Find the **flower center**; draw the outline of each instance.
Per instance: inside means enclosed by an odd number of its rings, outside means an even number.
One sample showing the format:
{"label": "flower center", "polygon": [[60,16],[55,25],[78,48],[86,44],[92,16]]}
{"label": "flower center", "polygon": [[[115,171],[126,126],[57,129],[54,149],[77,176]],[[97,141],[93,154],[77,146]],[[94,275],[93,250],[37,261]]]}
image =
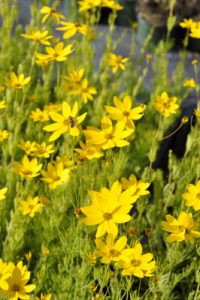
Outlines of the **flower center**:
{"label": "flower center", "polygon": [[141,262],[142,261],[133,259],[132,261],[131,259],[131,264],[135,267],[139,266],[141,263]]}
{"label": "flower center", "polygon": [[110,251],[110,255],[115,257],[119,256],[120,252],[114,249],[111,249]]}
{"label": "flower center", "polygon": [[32,173],[32,171],[30,170],[24,170],[23,173],[25,175],[31,175]]}
{"label": "flower center", "polygon": [[12,291],[16,292],[20,291],[20,287],[16,284],[15,283],[12,287]]}
{"label": "flower center", "polygon": [[103,217],[104,217],[105,220],[109,220],[112,219],[112,214],[110,213],[104,213]]}
{"label": "flower center", "polygon": [[127,111],[124,111],[123,114],[125,116],[129,116],[131,114]]}
{"label": "flower center", "polygon": [[113,139],[114,136],[111,134],[107,134],[105,135],[106,139],[109,139],[107,140],[112,139]]}

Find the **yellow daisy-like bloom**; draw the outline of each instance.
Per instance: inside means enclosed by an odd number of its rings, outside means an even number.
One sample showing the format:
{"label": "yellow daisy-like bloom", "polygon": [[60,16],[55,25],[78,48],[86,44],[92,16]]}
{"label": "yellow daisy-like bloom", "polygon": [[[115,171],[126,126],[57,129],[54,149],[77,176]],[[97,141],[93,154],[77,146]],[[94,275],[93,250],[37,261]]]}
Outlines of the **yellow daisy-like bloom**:
{"label": "yellow daisy-like bloom", "polygon": [[35,144],[35,148],[32,155],[38,157],[49,158],[51,153],[55,152],[54,145],[50,144],[51,145],[47,145],[44,141],[42,144],[38,144],[38,143]]}
{"label": "yellow daisy-like bloom", "polygon": [[0,109],[4,109],[6,106],[6,102],[7,101],[3,100],[1,101],[0,102]]}
{"label": "yellow daisy-like bloom", "polygon": [[116,73],[118,69],[125,70],[125,65],[124,65],[129,59],[130,58],[125,58],[120,55],[116,55],[113,53],[109,53],[107,59],[107,61],[108,65],[112,68],[112,72],[115,73]]}
{"label": "yellow daisy-like bloom", "polygon": [[187,192],[182,194],[183,199],[185,200],[185,205],[188,206],[192,206],[196,212],[197,211],[200,210],[200,180],[198,180],[196,184],[188,184],[187,187]]}
{"label": "yellow daisy-like bloom", "polygon": [[47,183],[50,189],[54,189],[58,186],[68,182],[70,178],[70,174],[71,170],[67,168],[64,167],[64,163],[61,161],[58,162],[48,163],[47,167],[47,171],[42,170],[42,176],[43,176],[41,180],[46,183]]}
{"label": "yellow daisy-like bloom", "polygon": [[31,251],[27,251],[29,252],[25,253],[25,255],[24,255],[27,261],[30,262],[32,258],[32,252]]}
{"label": "yellow daisy-like bloom", "polygon": [[51,300],[52,294],[44,295],[41,293],[40,297],[36,297],[36,300]]}
{"label": "yellow daisy-like bloom", "polygon": [[155,109],[161,114],[165,117],[169,117],[171,114],[175,114],[176,113],[179,106],[176,102],[177,102],[177,97],[169,97],[167,93],[165,92],[164,92],[159,96],[157,96],[155,104]]}
{"label": "yellow daisy-like bloom", "polygon": [[73,85],[71,86],[69,90],[69,94],[74,95],[79,95],[83,98],[83,102],[86,103],[88,102],[88,100],[92,101],[93,99],[93,94],[94,96],[97,92],[95,87],[90,87],[88,86],[89,84],[87,79],[83,79],[79,84]]}
{"label": "yellow daisy-like bloom", "polygon": [[97,146],[90,144],[86,143],[85,145],[84,143],[80,141],[80,145],[81,149],[79,148],[77,148],[73,149],[81,155],[77,159],[81,161],[86,159],[91,160],[93,159],[102,157],[104,155]]}
{"label": "yellow daisy-like bloom", "polygon": [[11,72],[10,76],[7,80],[7,86],[14,89],[21,89],[25,87],[30,81],[31,78],[29,77],[25,78],[24,74],[21,74],[17,76],[14,72]]}
{"label": "yellow daisy-like bloom", "polygon": [[131,187],[133,188],[133,192],[132,196],[134,197],[135,201],[142,196],[145,196],[150,194],[150,193],[147,189],[149,188],[150,184],[150,183],[145,182],[141,180],[137,181],[137,179],[134,175],[130,175],[129,178],[130,179],[122,178],[121,180],[122,188],[126,190],[127,189]]}
{"label": "yellow daisy-like bloom", "polygon": [[44,15],[43,19],[42,20],[43,23],[47,21],[50,18],[52,18],[56,24],[59,24],[60,23],[60,19],[66,19],[64,15],[58,12],[53,8],[48,6],[44,6],[40,9],[40,13]]}
{"label": "yellow daisy-like bloom", "polygon": [[195,22],[194,26],[192,26],[190,30],[191,30],[190,34],[189,35],[190,37],[199,39],[200,37],[200,22]]}
{"label": "yellow daisy-like bloom", "polygon": [[96,238],[95,243],[98,249],[96,252],[96,255],[102,257],[101,260],[101,262],[105,264],[108,264],[112,261],[119,261],[119,258],[123,249],[125,248],[127,242],[127,238],[124,236],[121,237],[115,242],[114,236],[112,234],[108,234],[106,238],[106,243],[104,243],[101,239],[97,239]]}
{"label": "yellow daisy-like bloom", "polygon": [[183,83],[183,87],[193,88],[196,87],[196,83],[194,79],[192,78],[188,79],[186,79]]}
{"label": "yellow daisy-like bloom", "polygon": [[86,217],[83,221],[85,224],[90,226],[95,225],[99,225],[96,233],[96,239],[102,236],[106,233],[111,234],[115,237],[118,232],[118,228],[116,224],[125,223],[129,221],[131,217],[129,213],[132,207],[134,201],[131,196],[132,191],[130,188],[128,191],[122,192],[121,186],[117,180],[112,186],[110,190],[106,188],[102,188],[99,192],[94,191],[90,191],[89,193],[92,200],[92,204],[88,206],[81,208],[82,213],[86,215]]}
{"label": "yellow daisy-like bloom", "polygon": [[119,4],[116,0],[101,0],[101,6],[104,7],[105,7],[118,11],[123,9],[123,6]]}
{"label": "yellow daisy-like bloom", "polygon": [[82,68],[78,70],[74,70],[69,73],[69,75],[64,77],[67,81],[67,84],[79,84],[81,81],[83,77],[85,71],[84,68]]}
{"label": "yellow daisy-like bloom", "polygon": [[51,44],[49,43],[51,42],[47,41],[53,37],[48,35],[49,34],[47,30],[43,31],[38,30],[36,31],[32,30],[31,29],[29,34],[21,34],[21,36],[27,39],[32,40],[40,44],[49,45]]}
{"label": "yellow daisy-like bloom", "polygon": [[198,119],[200,119],[200,108],[196,108],[193,113],[196,117]]}
{"label": "yellow daisy-like bloom", "polygon": [[38,164],[37,158],[29,161],[28,157],[25,155],[22,159],[21,165],[20,163],[15,161],[13,164],[13,171],[20,175],[22,177],[28,180],[32,180],[31,179],[40,175],[40,171],[42,167],[42,164]]}
{"label": "yellow daisy-like bloom", "polygon": [[83,0],[79,1],[79,12],[86,12],[84,11],[89,10],[100,5],[102,0]]}
{"label": "yellow daisy-like bloom", "polygon": [[153,259],[153,254],[151,253],[142,254],[142,247],[141,243],[136,243],[136,245],[132,248],[125,249],[123,250],[121,255],[120,256],[120,261],[116,264],[121,268],[123,268],[122,275],[126,276],[130,276],[133,275],[140,278],[153,276],[152,272],[155,272],[156,268],[156,263]]}
{"label": "yellow daisy-like bloom", "polygon": [[62,23],[63,27],[58,27],[57,30],[64,31],[65,31],[64,35],[63,36],[64,39],[68,39],[75,35],[75,34],[79,33],[83,35],[87,35],[88,31],[89,31],[89,27],[86,25],[78,23],[67,22],[61,21],[61,25]]}
{"label": "yellow daisy-like bloom", "polygon": [[122,102],[118,97],[115,96],[113,100],[115,105],[115,107],[111,106],[105,106],[106,112],[108,112],[111,119],[121,121],[129,128],[135,129],[134,120],[138,120],[142,118],[146,107],[146,105],[142,104],[134,108],[132,108],[132,101],[130,97],[129,96],[125,96]]}
{"label": "yellow daisy-like bloom", "polygon": [[73,46],[70,44],[65,47],[63,42],[60,42],[56,44],[54,48],[52,47],[47,47],[45,48],[46,54],[41,54],[43,53],[36,52],[36,58],[40,60],[41,59],[43,59],[49,61],[58,61],[56,62],[66,61],[68,56],[73,52]]}
{"label": "yellow daisy-like bloom", "polygon": [[0,200],[4,200],[5,199],[5,195],[7,192],[8,188],[4,187],[5,188],[1,188],[0,191]]}
{"label": "yellow daisy-like bloom", "polygon": [[85,113],[79,116],[77,116],[78,110],[78,104],[76,101],[71,109],[70,105],[66,102],[64,101],[62,105],[62,115],[55,112],[49,112],[49,115],[52,120],[56,122],[52,124],[48,125],[43,128],[44,130],[50,132],[55,132],[50,136],[49,141],[54,141],[59,138],[62,134],[67,133],[68,133],[73,136],[79,136],[80,132],[79,128],[77,126],[81,123],[82,123],[85,118],[87,114],[88,113]]}
{"label": "yellow daisy-like bloom", "polygon": [[125,140],[128,137],[133,133],[133,130],[131,129],[124,130],[125,124],[122,122],[118,122],[114,127],[111,120],[106,116],[104,116],[101,120],[101,130],[94,127],[88,127],[86,131],[85,129],[83,132],[86,137],[88,143],[96,145],[98,145],[104,150],[115,147],[122,147],[130,144],[129,143],[129,142]]}
{"label": "yellow daisy-like bloom", "polygon": [[6,130],[0,130],[0,143],[7,139],[9,135],[9,132]]}
{"label": "yellow daisy-like bloom", "polygon": [[26,266],[23,265],[21,261],[15,266],[13,265],[12,269],[12,273],[10,277],[7,280],[8,286],[9,286],[8,290],[5,291],[5,294],[8,295],[10,300],[16,300],[20,299],[23,300],[27,300],[29,299],[29,295],[28,294],[33,291],[36,287],[34,284],[27,284],[30,278],[30,272],[28,271],[27,270]]}
{"label": "yellow daisy-like bloom", "polygon": [[58,103],[54,104],[55,103],[50,103],[47,105],[45,105],[44,110],[45,111],[49,113],[50,112],[57,112],[62,111],[62,103]]}
{"label": "yellow daisy-like bloom", "polygon": [[194,25],[196,23],[190,18],[191,19],[185,19],[181,22],[178,24],[183,28],[191,29]]}
{"label": "yellow daisy-like bloom", "polygon": [[41,210],[43,206],[40,202],[40,200],[38,196],[33,198],[32,196],[29,196],[26,201],[22,200],[20,202],[20,208],[19,208],[23,215],[27,215],[31,218],[32,218]]}
{"label": "yellow daisy-like bloom", "polygon": [[9,286],[7,280],[11,275],[12,273],[12,268],[11,264],[8,264],[2,261],[1,257],[0,259],[0,289],[4,291],[8,290],[9,288]]}
{"label": "yellow daisy-like bloom", "polygon": [[47,111],[45,110],[40,110],[38,107],[35,111],[31,111],[31,120],[32,118],[34,122],[45,122],[49,120],[49,116]]}
{"label": "yellow daisy-like bloom", "polygon": [[25,151],[26,154],[28,155],[32,155],[35,149],[36,142],[26,141],[21,141],[20,145],[18,145],[18,147]]}
{"label": "yellow daisy-like bloom", "polygon": [[192,243],[194,242],[194,238],[200,238],[200,232],[196,231],[197,225],[193,220],[192,215],[188,213],[184,212],[181,212],[176,220],[173,216],[169,215],[166,216],[166,221],[162,221],[161,224],[164,230],[170,232],[171,234],[167,237],[167,241],[170,242],[179,241],[177,242],[184,241],[189,241]]}

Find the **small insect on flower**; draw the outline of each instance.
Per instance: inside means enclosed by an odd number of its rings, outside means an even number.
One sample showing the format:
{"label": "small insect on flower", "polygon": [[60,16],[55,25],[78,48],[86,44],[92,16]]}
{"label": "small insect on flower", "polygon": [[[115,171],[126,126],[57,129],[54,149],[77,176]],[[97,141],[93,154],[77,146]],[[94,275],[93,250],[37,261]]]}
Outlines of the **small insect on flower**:
{"label": "small insect on flower", "polygon": [[15,89],[21,89],[25,87],[30,81],[30,79],[32,78],[28,77],[25,78],[24,74],[21,74],[17,76],[14,72],[11,72],[10,76],[11,77],[7,78],[6,83],[8,87]]}

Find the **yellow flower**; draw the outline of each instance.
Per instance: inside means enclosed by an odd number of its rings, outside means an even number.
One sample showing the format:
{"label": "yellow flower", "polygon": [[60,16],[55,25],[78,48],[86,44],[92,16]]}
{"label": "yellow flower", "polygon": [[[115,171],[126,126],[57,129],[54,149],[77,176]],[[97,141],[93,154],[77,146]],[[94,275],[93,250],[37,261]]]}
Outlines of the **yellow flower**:
{"label": "yellow flower", "polygon": [[191,79],[186,79],[183,83],[183,87],[193,88],[196,87],[196,83],[194,79],[190,78]]}
{"label": "yellow flower", "polygon": [[98,145],[104,150],[115,147],[122,147],[130,144],[129,143],[129,142],[124,139],[128,137],[133,133],[133,130],[131,129],[124,130],[125,124],[122,122],[118,122],[114,127],[110,119],[106,116],[104,116],[101,120],[101,130],[94,127],[88,127],[88,129],[83,131],[83,132],[87,139],[87,142],[91,144]]}
{"label": "yellow flower", "polygon": [[196,27],[192,27],[191,30],[190,35],[189,33],[190,37],[199,39],[200,37],[200,25]]}
{"label": "yellow flower", "polygon": [[137,120],[142,118],[146,105],[142,104],[134,108],[132,108],[132,102],[130,97],[129,96],[125,96],[122,102],[119,98],[115,96],[113,100],[115,105],[115,107],[111,106],[105,106],[106,112],[108,112],[111,119],[114,120],[122,121],[128,128],[135,129],[135,126],[133,120]]}
{"label": "yellow flower", "polygon": [[50,42],[48,40],[52,38],[52,36],[48,36],[48,32],[47,30],[43,31],[38,30],[36,31],[32,30],[31,29],[29,34],[21,34],[21,36],[27,39],[29,39],[37,42],[37,43],[46,45],[50,45]]}
{"label": "yellow flower", "polygon": [[79,128],[77,126],[81,123],[82,123],[85,118],[87,113],[85,113],[79,116],[77,116],[78,110],[78,104],[76,101],[72,108],[70,107],[68,103],[64,101],[62,105],[62,115],[55,112],[49,112],[49,115],[52,120],[56,122],[52,124],[48,125],[43,128],[45,131],[54,132],[51,136],[50,135],[49,141],[54,141],[59,138],[62,134],[67,133],[68,133],[73,136],[79,136],[80,132]]}
{"label": "yellow flower", "polygon": [[28,155],[32,155],[35,149],[36,142],[26,141],[21,141],[20,145],[18,145],[18,147],[25,151],[26,154]]}
{"label": "yellow flower", "polygon": [[80,145],[81,149],[79,148],[75,148],[75,151],[79,153],[80,155],[78,159],[80,160],[84,160],[86,159],[90,160],[101,157],[104,155],[97,146],[90,144],[86,143],[85,145],[84,143],[80,141]]}
{"label": "yellow flower", "polygon": [[9,286],[7,280],[11,275],[12,271],[12,269],[11,265],[4,262],[3,262],[1,258],[0,259],[0,289],[4,291],[8,290],[9,288]]}
{"label": "yellow flower", "polygon": [[79,1],[79,12],[84,12],[85,10],[89,10],[100,5],[102,0],[83,0]]}
{"label": "yellow flower", "polygon": [[20,175],[20,176],[26,178],[24,179],[30,180],[35,177],[39,176],[41,168],[42,168],[42,164],[38,164],[37,158],[29,161],[28,157],[25,155],[22,159],[21,165],[19,162],[14,161],[13,167],[13,171]]}
{"label": "yellow flower", "polygon": [[191,19],[185,19],[181,22],[178,24],[183,28],[191,29],[194,25],[195,22],[190,18]]}
{"label": "yellow flower", "polygon": [[200,232],[196,231],[197,224],[193,221],[192,216],[191,214],[185,212],[181,212],[176,220],[173,216],[169,215],[166,216],[166,221],[162,221],[161,224],[164,230],[170,232],[171,234],[167,237],[167,241],[170,242],[179,241],[177,242],[184,241],[189,241],[192,243],[194,242],[194,238],[200,238]]}
{"label": "yellow flower", "polygon": [[30,298],[28,297],[30,296],[26,295],[33,291],[36,287],[34,284],[27,284],[30,278],[30,272],[28,271],[27,270],[26,266],[23,265],[21,261],[15,266],[13,264],[13,268],[11,276],[7,279],[7,282],[9,287],[5,294],[8,295],[10,300],[19,300],[17,299],[25,300]]}
{"label": "yellow flower", "polygon": [[198,180],[196,184],[188,184],[187,187],[187,192],[182,194],[183,199],[186,200],[185,203],[186,206],[192,206],[196,212],[197,211],[200,210],[200,180]]}
{"label": "yellow flower", "polygon": [[71,54],[73,52],[72,45],[70,44],[65,47],[63,42],[60,42],[56,44],[54,48],[52,47],[47,47],[45,48],[46,52],[46,54],[44,54],[36,52],[36,58],[39,59],[43,59],[49,61],[53,61],[53,60],[58,62],[65,61],[67,60],[67,56]]}
{"label": "yellow flower", "polygon": [[83,77],[85,71],[84,68],[82,68],[78,70],[74,70],[69,73],[69,75],[64,77],[67,81],[67,85],[68,83],[75,84],[79,84],[81,81]]}
{"label": "yellow flower", "polygon": [[169,117],[171,114],[175,114],[176,113],[179,106],[176,102],[177,102],[177,97],[169,97],[167,93],[165,92],[164,92],[159,96],[157,96],[155,104],[155,109],[159,112],[165,117]]}
{"label": "yellow flower", "polygon": [[18,77],[14,72],[11,72],[10,76],[7,80],[7,86],[11,88],[17,89],[21,89],[23,88],[29,83],[31,78],[29,77],[25,78],[23,73],[22,75],[21,73]]}
{"label": "yellow flower", "polygon": [[41,293],[40,297],[36,297],[36,300],[51,300],[52,295],[51,294],[45,295],[44,295]]}
{"label": "yellow flower", "polygon": [[54,112],[58,112],[62,110],[62,103],[56,103],[58,104],[50,103],[47,105],[45,105],[44,110],[48,112],[48,113],[53,111]]}
{"label": "yellow flower", "polygon": [[40,144],[36,143],[35,146],[35,148],[33,152],[33,156],[40,157],[49,158],[51,153],[52,153],[56,150],[53,147],[55,146],[51,144],[50,145],[46,145],[46,143],[44,142]]}
{"label": "yellow flower", "polygon": [[6,102],[7,101],[3,100],[1,101],[0,102],[0,109],[4,109],[6,106]]}
{"label": "yellow flower", "polygon": [[0,130],[0,143],[7,139],[9,135],[9,132],[6,130]]}
{"label": "yellow flower", "polygon": [[43,14],[44,14],[44,16],[42,20],[43,23],[47,21],[48,19],[52,17],[52,19],[56,22],[54,23],[58,24],[60,23],[60,19],[65,19],[65,16],[62,14],[58,12],[53,8],[48,6],[44,6],[40,9],[40,13]]}
{"label": "yellow flower", "polygon": [[101,262],[105,264],[109,264],[112,261],[118,261],[122,251],[125,247],[127,242],[127,238],[124,236],[120,237],[115,243],[114,238],[115,237],[111,234],[108,234],[106,238],[106,243],[104,243],[101,239],[97,239],[96,238],[95,243],[98,249],[96,252],[96,255],[102,257],[101,260]]}
{"label": "yellow flower", "polygon": [[7,192],[8,188],[4,187],[5,188],[1,188],[0,191],[0,200],[1,200],[5,199],[5,195]]}
{"label": "yellow flower", "polygon": [[200,108],[196,108],[193,113],[196,117],[198,119],[200,119]]}
{"label": "yellow flower", "polygon": [[33,198],[32,196],[29,196],[26,201],[22,200],[20,202],[20,208],[19,208],[23,215],[27,215],[31,218],[32,218],[36,215],[35,214],[39,212],[43,206],[41,204],[38,196]]}
{"label": "yellow flower", "polygon": [[34,122],[45,122],[49,120],[49,116],[47,111],[45,110],[43,110],[43,111],[38,108],[34,111],[31,111],[31,118],[32,118]]}
{"label": "yellow flower", "polygon": [[26,253],[25,252],[25,257],[28,262],[31,261],[32,257],[32,252],[30,251]]}
{"label": "yellow flower", "polygon": [[83,98],[83,102],[86,103],[88,102],[88,100],[92,101],[93,99],[93,95],[97,93],[96,88],[94,87],[89,87],[88,84],[88,80],[86,79],[84,79],[78,84],[70,87],[69,92],[69,94],[74,95],[79,95]]}
{"label": "yellow flower", "polygon": [[151,253],[142,254],[142,246],[139,242],[132,248],[130,248],[123,250],[121,255],[120,256],[120,261],[116,264],[121,268],[123,268],[122,275],[126,276],[130,276],[133,275],[137,277],[142,278],[146,276],[149,277],[154,275],[152,274],[156,269],[156,264],[154,260],[153,259],[153,254]]}
{"label": "yellow flower", "polygon": [[50,189],[54,189],[58,187],[57,186],[61,185],[69,181],[70,177],[70,169],[64,167],[64,165],[62,161],[60,161],[58,162],[48,163],[47,167],[47,171],[42,170],[42,176],[43,176],[41,180],[46,183],[47,183]]}
{"label": "yellow flower", "polygon": [[135,201],[141,196],[145,196],[150,194],[150,193],[147,189],[150,185],[150,183],[145,182],[141,180],[137,181],[137,179],[134,175],[130,175],[128,181],[126,178],[122,178],[121,180],[122,188],[126,190],[127,189],[131,187],[134,188],[133,192],[132,197],[134,197]]}
{"label": "yellow flower", "polygon": [[117,180],[112,186],[110,190],[104,188],[99,192],[94,191],[90,191],[90,196],[92,200],[92,204],[85,207],[81,207],[81,212],[87,216],[83,221],[86,225],[99,225],[96,234],[96,239],[102,236],[106,233],[112,234],[115,238],[118,232],[118,228],[116,224],[124,223],[128,222],[131,218],[129,214],[132,206],[130,199],[130,195],[124,196],[121,192],[121,186]]}
{"label": "yellow flower", "polygon": [[101,5],[102,7],[106,7],[111,9],[116,10],[118,11],[123,9],[123,6],[119,4],[116,0],[101,0]]}
{"label": "yellow flower", "polygon": [[78,23],[74,23],[61,21],[61,25],[62,23],[63,27],[58,27],[57,30],[65,31],[64,35],[63,36],[64,39],[68,39],[75,35],[75,34],[79,33],[83,35],[87,35],[89,28],[87,25],[82,24]]}
{"label": "yellow flower", "polygon": [[125,58],[120,55],[116,55],[113,53],[109,53],[107,58],[107,62],[110,67],[112,68],[112,72],[115,73],[119,69],[125,70],[125,65],[124,65],[129,59],[130,58]]}

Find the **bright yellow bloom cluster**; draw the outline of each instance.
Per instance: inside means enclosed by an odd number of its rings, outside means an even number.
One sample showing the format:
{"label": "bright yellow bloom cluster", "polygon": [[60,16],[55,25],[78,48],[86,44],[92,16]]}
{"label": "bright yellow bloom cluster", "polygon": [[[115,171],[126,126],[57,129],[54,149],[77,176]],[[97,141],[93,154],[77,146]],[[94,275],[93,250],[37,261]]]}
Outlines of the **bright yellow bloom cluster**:
{"label": "bright yellow bloom cluster", "polygon": [[50,163],[48,163],[47,167],[47,171],[42,170],[42,181],[48,184],[49,188],[50,189],[54,189],[58,187],[58,186],[68,182],[70,178],[70,176],[71,168],[69,168],[65,166],[63,161],[59,159]]}
{"label": "bright yellow bloom cluster", "polygon": [[42,167],[42,164],[38,164],[38,163],[37,159],[29,160],[27,156],[25,155],[22,159],[21,165],[20,163],[15,161],[13,164],[13,171],[20,175],[22,177],[28,180],[30,180],[40,175],[40,171]]}
{"label": "bright yellow bloom cluster", "polygon": [[79,11],[82,12],[89,10],[96,7],[106,7],[115,10],[121,10],[124,8],[117,2],[119,1],[113,0],[82,0],[80,1],[79,2]]}
{"label": "bright yellow bloom cluster", "polygon": [[23,88],[29,83],[31,78],[29,77],[25,78],[24,74],[20,74],[18,77],[14,72],[11,72],[10,76],[7,80],[7,86],[14,89],[21,89]]}
{"label": "bright yellow bloom cluster", "polygon": [[23,265],[22,261],[18,262],[16,266],[11,262],[7,263],[3,262],[1,258],[0,260],[0,292],[4,294],[5,296],[9,297],[10,300],[16,300],[20,299],[23,300],[29,299],[29,295],[28,294],[32,292],[36,287],[34,284],[28,284],[28,282],[30,278],[30,273],[25,265]]}
{"label": "bright yellow bloom cluster", "polygon": [[111,68],[113,73],[116,73],[118,69],[125,70],[125,66],[124,64],[130,59],[128,58],[124,58],[123,56],[114,54],[115,53],[109,53],[107,58],[107,62],[108,64]]}
{"label": "bright yellow bloom cluster", "polygon": [[121,179],[122,189],[126,190],[127,189],[130,187],[134,187],[133,193],[132,196],[136,202],[141,196],[145,196],[150,194],[150,193],[147,189],[149,188],[150,184],[150,183],[145,182],[141,180],[137,181],[137,179],[133,174],[129,176],[129,179],[123,178]]}
{"label": "bright yellow bloom cluster", "polygon": [[196,184],[188,184],[187,187],[187,192],[182,194],[182,196],[185,201],[185,205],[187,206],[191,206],[196,211],[200,210],[200,180],[198,180]]}
{"label": "bright yellow bloom cluster", "polygon": [[27,215],[31,218],[33,218],[37,212],[38,213],[41,210],[43,206],[41,202],[40,203],[40,198],[38,196],[33,198],[32,196],[27,196],[29,197],[25,200],[27,201],[21,200],[20,203],[20,211],[21,211],[23,215]]}
{"label": "bright yellow bloom cluster", "polygon": [[79,136],[80,132],[80,130],[77,126],[83,122],[85,118],[87,113],[83,113],[82,115],[78,116],[77,117],[78,109],[78,104],[76,101],[71,109],[70,105],[65,101],[64,101],[62,105],[62,115],[55,112],[50,112],[49,115],[52,120],[56,122],[43,128],[46,131],[51,132],[55,132],[50,136],[49,141],[54,141],[59,138],[62,134],[67,133],[68,133],[73,136]]}
{"label": "bright yellow bloom cluster", "polygon": [[7,192],[8,188],[4,187],[5,188],[1,188],[0,191],[0,200],[1,200],[5,199],[5,195]]}
{"label": "bright yellow bloom cluster", "polygon": [[51,42],[47,41],[53,37],[48,35],[48,31],[47,30],[43,31],[37,30],[33,31],[35,30],[29,30],[31,31],[27,34],[21,34],[21,36],[27,39],[32,40],[40,44],[47,45],[47,46],[51,44],[49,43]]}
{"label": "bright yellow bloom cluster", "polygon": [[94,96],[97,92],[95,87],[90,87],[87,79],[85,78],[83,78],[85,70],[83,68],[79,70],[74,70],[67,76],[65,78],[67,81],[65,85],[64,86],[65,90],[71,95],[80,95],[82,98],[84,103],[87,103],[89,99],[91,102],[93,99],[93,94]]}
{"label": "bright yellow bloom cluster", "polygon": [[23,140],[19,146],[19,147],[25,151],[27,155],[29,155],[39,157],[49,158],[50,156],[55,150],[53,147],[55,147],[52,144],[48,145],[44,142],[41,143],[41,144],[34,142],[29,141],[23,142]]}
{"label": "bright yellow bloom cluster", "polygon": [[6,130],[0,130],[0,143],[7,139],[9,135],[9,132]]}
{"label": "bright yellow bloom cluster", "polygon": [[162,221],[161,224],[162,225],[164,230],[170,232],[171,234],[167,237],[167,241],[170,242],[179,241],[177,242],[184,241],[189,241],[192,243],[194,242],[194,238],[200,238],[200,232],[196,231],[197,227],[197,223],[193,220],[191,213],[181,212],[178,217],[178,219],[174,218],[173,216],[169,215],[166,216],[166,221]]}
{"label": "bright yellow bloom cluster", "polygon": [[61,21],[60,24],[64,26],[62,27],[58,27],[57,30],[64,31],[65,31],[64,35],[63,36],[64,39],[68,39],[75,35],[75,34],[79,33],[83,35],[88,35],[86,34],[90,32],[88,26],[84,24],[68,22]]}
{"label": "bright yellow bloom cluster", "polygon": [[184,19],[179,25],[183,28],[185,28],[189,30],[189,35],[190,37],[199,39],[200,37],[200,22],[198,21],[194,21],[191,19]]}
{"label": "bright yellow bloom cluster", "polygon": [[111,106],[105,106],[106,111],[109,115],[109,117],[113,120],[122,121],[125,125],[126,127],[134,130],[135,126],[133,121],[141,119],[143,116],[146,105],[142,104],[134,108],[132,108],[132,101],[130,96],[125,96],[122,102],[118,97],[115,96],[113,100],[115,107]]}
{"label": "bright yellow bloom cluster", "polygon": [[165,92],[161,92],[163,93],[159,96],[157,96],[155,104],[155,109],[161,114],[165,117],[169,117],[171,114],[175,114],[176,113],[179,106],[177,103],[177,97],[173,96],[174,97],[169,97],[167,93]]}

